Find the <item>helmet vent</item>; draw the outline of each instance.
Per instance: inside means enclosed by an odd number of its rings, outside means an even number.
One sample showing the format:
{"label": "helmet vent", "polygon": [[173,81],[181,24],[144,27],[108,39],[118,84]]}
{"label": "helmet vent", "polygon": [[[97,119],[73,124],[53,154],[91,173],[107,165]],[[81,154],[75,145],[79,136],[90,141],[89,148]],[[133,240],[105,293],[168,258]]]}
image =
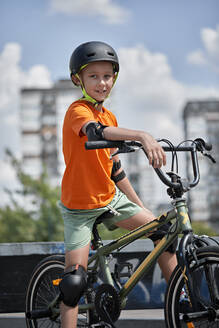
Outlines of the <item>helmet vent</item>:
{"label": "helmet vent", "polygon": [[91,57],[95,56],[95,53],[94,52],[92,53],[87,54],[87,57]]}
{"label": "helmet vent", "polygon": [[107,54],[113,57],[114,57],[114,54],[111,52],[107,52]]}

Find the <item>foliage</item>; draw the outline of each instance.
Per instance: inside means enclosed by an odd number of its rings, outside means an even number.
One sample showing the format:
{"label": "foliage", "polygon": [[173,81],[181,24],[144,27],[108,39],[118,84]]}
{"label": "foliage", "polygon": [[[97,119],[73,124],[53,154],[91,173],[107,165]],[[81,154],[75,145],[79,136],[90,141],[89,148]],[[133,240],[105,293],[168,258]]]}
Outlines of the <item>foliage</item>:
{"label": "foliage", "polygon": [[116,239],[125,234],[129,231],[126,230],[121,228],[116,228],[115,230],[111,231],[106,228],[102,223],[100,226],[100,235],[103,240],[111,240]]}
{"label": "foliage", "polygon": [[217,232],[210,227],[207,223],[199,222],[193,222],[192,225],[193,230],[195,234],[200,235],[217,236],[218,234]]}
{"label": "foliage", "polygon": [[57,203],[59,196],[59,188],[55,188],[50,185],[48,181],[48,178],[45,167],[39,179],[34,179],[30,176],[24,173],[22,169],[21,164],[8,149],[7,154],[11,164],[15,170],[20,186],[19,190],[12,191],[8,189],[5,190],[9,197],[11,203],[0,208],[0,242],[18,242],[41,241],[56,241],[63,240],[63,224]]}
{"label": "foliage", "polygon": [[34,222],[26,211],[20,207],[14,208],[12,209],[10,206],[6,205],[5,207],[0,209],[0,242],[14,242],[33,241],[34,239]]}

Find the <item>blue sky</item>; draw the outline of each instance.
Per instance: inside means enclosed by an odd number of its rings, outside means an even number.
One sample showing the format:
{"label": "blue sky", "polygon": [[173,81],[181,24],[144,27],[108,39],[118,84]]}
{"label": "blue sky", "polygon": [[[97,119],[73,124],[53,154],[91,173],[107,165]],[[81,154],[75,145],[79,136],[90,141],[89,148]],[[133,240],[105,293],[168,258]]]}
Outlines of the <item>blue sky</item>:
{"label": "blue sky", "polygon": [[[81,13],[66,13],[54,9],[52,3],[59,2],[64,8],[64,3],[69,1],[29,0],[14,1],[10,0],[0,2],[1,17],[0,22],[1,31],[0,42],[0,51],[9,42],[18,42],[22,48],[22,57],[20,63],[23,69],[28,70],[32,65],[42,64],[47,66],[54,80],[67,75],[66,68],[71,50],[81,42],[89,40],[104,40],[110,43],[117,49],[121,47],[134,47],[138,44],[143,44],[152,52],[160,52],[166,54],[173,71],[175,78],[190,83],[198,82],[204,84],[219,83],[218,75],[205,68],[199,69],[188,64],[186,60],[187,55],[197,49],[204,49],[200,34],[202,28],[210,28],[215,29],[219,22],[219,2],[215,0],[204,1],[200,0],[185,0],[181,1],[169,0],[156,0],[152,1],[140,0],[101,1],[116,5],[127,14],[123,23],[109,24],[105,16],[99,13],[89,15],[85,14],[89,7]],[[88,1],[91,5],[97,1]],[[79,1],[71,0],[73,4]]]}
{"label": "blue sky", "polygon": [[3,184],[6,180],[6,176],[10,177],[10,170],[3,161],[4,157],[4,148],[9,147],[18,155],[20,154],[19,133],[19,89],[24,86],[48,86],[60,78],[68,78],[68,61],[73,50],[78,44],[90,40],[102,40],[112,45],[119,53],[121,69],[115,88],[114,97],[111,110],[115,111],[122,126],[146,129],[156,137],[170,137],[172,141],[183,137],[181,116],[183,107],[188,100],[212,98],[219,99],[219,0],[184,0],[180,1],[172,0],[39,0],[1,0],[0,5],[0,28],[2,32],[0,36],[0,112],[1,116],[0,129],[1,133],[0,148],[0,164],[1,170],[0,180]]}

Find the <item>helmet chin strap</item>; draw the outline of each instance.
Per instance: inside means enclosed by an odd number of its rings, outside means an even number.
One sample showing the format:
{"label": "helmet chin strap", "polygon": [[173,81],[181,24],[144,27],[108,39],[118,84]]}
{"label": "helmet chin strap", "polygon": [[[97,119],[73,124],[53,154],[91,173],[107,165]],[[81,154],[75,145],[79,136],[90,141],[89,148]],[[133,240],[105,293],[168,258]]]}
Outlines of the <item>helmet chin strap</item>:
{"label": "helmet chin strap", "polygon": [[82,81],[78,73],[77,75],[76,73],[76,77],[79,79],[81,88],[83,95],[84,96],[80,99],[88,100],[86,101],[91,102],[94,106],[95,107],[96,107],[101,104],[103,104],[104,100],[102,101],[100,101],[100,102],[88,95],[86,91]]}

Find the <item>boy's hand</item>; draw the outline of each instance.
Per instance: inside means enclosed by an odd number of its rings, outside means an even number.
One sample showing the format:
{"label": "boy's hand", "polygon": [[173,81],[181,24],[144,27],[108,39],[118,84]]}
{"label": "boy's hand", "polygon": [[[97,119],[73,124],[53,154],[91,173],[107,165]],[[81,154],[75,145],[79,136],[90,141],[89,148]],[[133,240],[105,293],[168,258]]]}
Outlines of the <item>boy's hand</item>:
{"label": "boy's hand", "polygon": [[153,165],[154,168],[159,168],[163,165],[166,165],[166,155],[163,149],[157,141],[149,134],[145,132],[144,132],[141,137],[141,142],[147,154],[150,166],[151,165]]}

